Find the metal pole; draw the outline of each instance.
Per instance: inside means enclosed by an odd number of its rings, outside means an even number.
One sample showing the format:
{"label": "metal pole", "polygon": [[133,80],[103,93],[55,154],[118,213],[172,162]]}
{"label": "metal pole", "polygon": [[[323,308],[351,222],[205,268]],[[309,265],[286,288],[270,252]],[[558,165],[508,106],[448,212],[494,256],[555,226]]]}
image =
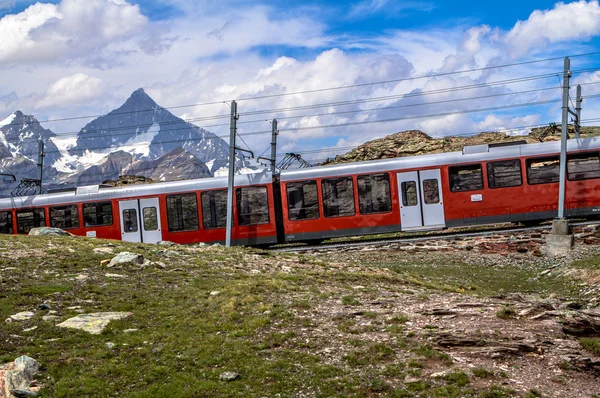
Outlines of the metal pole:
{"label": "metal pole", "polygon": [[271,173],[274,174],[276,173],[276,155],[277,137],[278,133],[277,124],[277,120],[273,118],[272,125],[272,132],[271,153]]}
{"label": "metal pole", "polygon": [[227,208],[227,217],[226,240],[226,247],[231,247],[231,239],[233,223],[233,204],[234,186],[235,164],[236,131],[237,117],[237,103],[232,100],[231,107],[230,130],[230,139],[229,162],[228,185]]}
{"label": "metal pole", "polygon": [[576,117],[575,134],[576,140],[580,138],[581,116],[581,106],[582,102],[581,85],[577,85],[576,104],[575,110],[576,112]]}
{"label": "metal pole", "polygon": [[38,169],[38,178],[40,186],[40,194],[41,192],[42,181],[43,173],[43,168],[44,148],[44,143],[41,139],[39,142],[38,165],[37,163]]}
{"label": "metal pole", "polygon": [[569,110],[568,106],[569,98],[569,79],[571,75],[570,70],[570,61],[568,57],[565,57],[564,64],[563,89],[562,110],[562,120],[560,166],[559,194],[558,213],[558,219],[564,219],[565,196],[566,164],[567,160],[566,158],[568,123],[568,116]]}

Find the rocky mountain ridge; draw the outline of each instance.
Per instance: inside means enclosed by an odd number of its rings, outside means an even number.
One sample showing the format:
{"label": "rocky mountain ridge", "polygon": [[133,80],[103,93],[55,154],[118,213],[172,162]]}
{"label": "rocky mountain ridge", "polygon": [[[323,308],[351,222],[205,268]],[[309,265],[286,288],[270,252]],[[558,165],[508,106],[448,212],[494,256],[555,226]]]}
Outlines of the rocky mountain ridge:
{"label": "rocky mountain ridge", "polygon": [[[438,153],[461,151],[464,146],[476,145],[490,143],[523,141],[531,143],[561,140],[561,125],[553,125],[548,127],[535,128],[527,135],[508,135],[502,132],[483,132],[479,134],[470,136],[450,136],[439,138],[434,138],[419,130],[409,130],[397,133],[378,139],[367,142],[346,153],[325,161],[322,165],[336,164],[363,161]],[[600,127],[584,126],[581,129],[581,137],[585,138],[600,135]],[[574,138],[575,134],[574,127],[569,124],[569,138]]]}

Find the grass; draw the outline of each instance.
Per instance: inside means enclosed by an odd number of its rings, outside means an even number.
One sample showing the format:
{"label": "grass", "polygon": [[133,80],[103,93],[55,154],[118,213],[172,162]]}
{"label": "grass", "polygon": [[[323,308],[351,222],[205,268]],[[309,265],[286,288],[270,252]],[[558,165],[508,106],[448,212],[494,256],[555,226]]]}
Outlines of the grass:
{"label": "grass", "polygon": [[510,319],[515,317],[516,315],[516,311],[513,307],[509,306],[504,306],[496,312],[496,316],[501,319]]}
{"label": "grass", "polygon": [[[309,256],[277,255],[254,249],[211,247],[171,247],[80,238],[0,236],[0,321],[20,311],[36,311],[35,316],[29,321],[4,323],[0,331],[0,365],[22,355],[30,355],[42,364],[43,397],[87,396],[168,397],[300,396],[304,395],[350,397],[377,396],[404,397],[509,397],[511,390],[495,386],[486,389],[458,368],[434,380],[426,375],[454,366],[449,355],[433,347],[427,338],[440,332],[436,324],[426,324],[415,332],[408,315],[399,312],[403,306],[388,307],[388,297],[435,298],[442,292],[485,295],[497,289],[511,289],[494,267],[477,267],[460,264],[411,262],[393,252],[348,260]],[[82,312],[131,311],[132,317],[112,323],[99,335],[59,328],[41,318],[49,312],[36,309],[43,302],[63,321]],[[111,243],[116,254],[122,251],[141,253],[150,261],[165,263],[166,267],[106,269],[98,264],[113,255],[95,254],[92,249]],[[515,278],[504,268],[502,275],[524,288],[526,292],[551,289],[555,281],[545,277],[543,285],[522,273]],[[227,383],[219,379],[224,371],[238,371],[241,379]],[[494,374],[474,369],[472,377],[491,378]],[[404,384],[405,376],[417,377],[418,381]],[[281,272],[282,262],[290,266],[291,272]],[[106,273],[120,274],[123,278],[106,277]],[[353,267],[353,261],[364,261],[364,265]],[[138,329],[125,334],[125,329]],[[351,289],[358,284],[365,288]],[[537,272],[527,269],[530,276]]]}
{"label": "grass", "polygon": [[578,341],[584,349],[589,352],[595,356],[599,356],[600,358],[600,339],[596,338],[582,338]]}

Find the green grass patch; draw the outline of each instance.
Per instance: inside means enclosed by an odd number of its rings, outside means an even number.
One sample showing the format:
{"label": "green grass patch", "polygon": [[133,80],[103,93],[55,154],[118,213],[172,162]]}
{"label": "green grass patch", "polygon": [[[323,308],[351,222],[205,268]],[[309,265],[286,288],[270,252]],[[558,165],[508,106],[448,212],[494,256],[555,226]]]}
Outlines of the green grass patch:
{"label": "green grass patch", "polygon": [[350,306],[355,306],[360,305],[360,302],[356,297],[352,296],[343,296],[342,299],[342,304]]}
{"label": "green grass patch", "polygon": [[515,317],[516,315],[516,311],[513,307],[509,306],[504,306],[496,312],[496,316],[501,319],[510,319]]}
{"label": "green grass patch", "polygon": [[600,356],[600,339],[596,338],[582,338],[578,340],[580,341],[579,342],[584,349],[592,354],[596,356]]}

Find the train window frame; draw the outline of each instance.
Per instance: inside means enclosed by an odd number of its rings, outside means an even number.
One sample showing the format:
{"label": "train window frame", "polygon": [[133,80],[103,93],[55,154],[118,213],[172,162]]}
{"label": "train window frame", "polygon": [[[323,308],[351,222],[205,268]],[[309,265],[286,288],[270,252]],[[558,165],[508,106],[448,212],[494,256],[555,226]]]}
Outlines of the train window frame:
{"label": "train window frame", "polygon": [[[448,167],[448,173],[449,179],[450,191],[454,193],[474,191],[480,191],[485,188],[484,184],[483,171],[484,169],[482,163],[470,163],[466,164],[451,166]],[[474,170],[479,169],[479,183],[481,184],[476,186],[478,187],[466,186],[465,188],[457,187],[454,180],[456,180],[455,176],[459,176],[461,171],[466,171],[470,170]]]}
{"label": "train window frame", "polygon": [[[567,179],[570,181],[580,181],[592,179],[596,179],[600,178],[600,153],[595,151],[593,152],[585,152],[573,154],[567,156]],[[575,171],[574,172],[570,171],[571,161],[581,159],[585,157],[589,159],[590,158],[594,157],[598,160],[597,166],[598,166],[597,170],[593,170],[590,172],[598,173],[598,175],[589,177],[577,178],[575,177],[579,174],[585,174],[585,172]]]}
{"label": "train window frame", "polygon": [[[3,211],[1,212],[0,213],[0,234],[14,234],[13,220],[13,216],[12,211]],[[4,222],[6,224],[3,226]],[[5,220],[2,219],[5,218]]]}
{"label": "train window frame", "polygon": [[[527,183],[530,185],[541,185],[546,184],[559,183],[560,175],[559,176],[560,170],[560,156],[545,156],[543,157],[535,157],[526,159],[526,165]],[[559,171],[556,176],[556,181],[546,181],[532,182],[531,171],[531,164],[535,162],[539,163],[546,162],[557,162],[557,164]]]}
{"label": "train window frame", "polygon": [[[166,203],[167,225],[168,231],[171,233],[175,233],[196,231],[200,229],[198,203],[198,199],[195,192],[190,192],[188,193],[184,193],[171,195],[167,195],[165,199]],[[194,197],[194,205],[189,208],[195,209],[195,217],[190,217],[189,220],[191,221],[195,220],[195,227],[192,221],[191,225],[187,225],[183,212],[183,198],[190,198]],[[171,204],[171,200],[175,200],[175,218],[173,217]],[[177,223],[176,228],[172,221],[175,219]]]}
{"label": "train window frame", "polygon": [[[82,204],[82,215],[85,228],[93,227],[97,227],[112,226],[114,223],[114,216],[113,205],[111,201],[104,201],[100,202],[88,202]],[[89,222],[89,218],[86,218],[86,209],[90,208],[95,207],[95,214],[96,223]],[[98,215],[102,216],[102,220],[108,216],[110,220],[110,222],[97,223]],[[109,205],[110,212],[104,212],[102,208],[106,205]],[[97,210],[100,209],[100,212]]]}
{"label": "train window frame", "polygon": [[[323,216],[326,218],[351,217],[356,215],[356,207],[355,196],[354,181],[352,176],[343,176],[345,177],[327,178],[321,180],[321,200],[323,208]],[[339,214],[339,204],[326,204],[326,197],[325,199],[326,191],[331,188],[325,188],[325,184],[337,184],[342,181],[350,181],[350,191],[351,195],[348,197],[352,199],[352,213]],[[332,209],[337,205],[338,214],[334,215],[328,215],[328,209]],[[336,201],[339,201],[339,195],[336,194]],[[335,192],[337,192],[337,185],[336,185]]]}
{"label": "train window frame", "polygon": [[[414,180],[409,180],[407,181],[402,181],[400,185],[401,191],[401,199],[403,207],[409,207],[418,206],[419,204],[418,183]],[[414,203],[411,201],[409,202],[410,197],[406,194],[409,192],[407,188],[410,183],[414,189]]]}
{"label": "train window frame", "polygon": [[[392,209],[391,186],[389,173],[386,172],[382,173],[361,174],[357,176],[357,188],[359,204],[359,213],[362,215],[391,213]],[[371,197],[371,201],[373,201],[373,181],[380,182],[381,180],[376,179],[381,177],[385,177],[384,180],[387,184],[387,186],[383,188],[383,192],[385,201],[377,202],[382,203],[380,206],[388,206],[384,210],[374,211],[376,210],[367,211],[369,207],[369,203],[363,204],[363,199],[369,200],[365,197],[365,193],[361,188],[361,181],[370,180],[369,191]],[[382,197],[378,196],[375,200],[379,201]],[[371,203],[371,208],[374,208]]]}
{"label": "train window frame", "polygon": [[[218,189],[216,190],[202,191],[200,197],[201,201],[202,219],[202,225],[205,230],[218,229],[222,229],[227,227],[227,189]],[[212,214],[213,206],[216,210],[217,205],[214,200],[214,196],[216,193],[225,194],[225,205],[224,224],[222,219],[221,222],[224,225],[220,225],[219,220],[219,213]],[[207,207],[205,209],[205,197],[208,203]],[[216,226],[212,226],[214,220]],[[211,199],[213,205],[211,207]],[[209,223],[206,223],[208,219]]]}
{"label": "train window frame", "polygon": [[[139,227],[138,212],[136,208],[131,208],[127,209],[123,209],[121,214],[123,222],[123,228],[124,232],[129,233],[135,233],[139,231]],[[133,213],[133,216],[130,215]]]}
{"label": "train window frame", "polygon": [[[270,223],[271,219],[269,203],[269,198],[267,186],[263,185],[259,186],[249,186],[236,188],[236,205],[238,226],[248,227],[260,225],[266,225]],[[245,202],[251,195],[244,196],[245,192],[255,194],[260,190],[260,195],[264,194],[266,200],[263,206],[266,211],[261,213],[257,211],[250,212],[250,208],[253,207],[250,202],[251,201]],[[255,222],[250,218],[258,215],[260,217],[266,217],[266,219],[260,218],[260,222]],[[248,217],[248,219],[244,219],[243,217]]]}
{"label": "train window frame", "polygon": [[[486,165],[488,188],[493,189],[507,188],[514,187],[518,187],[523,185],[523,175],[522,164],[520,159],[509,159],[505,160],[492,162],[488,162]],[[504,185],[498,186],[496,172],[493,168],[497,165],[506,164],[511,162],[518,165],[519,179],[519,183],[511,185]]]}
{"label": "train window frame", "polygon": [[[80,228],[80,224],[79,209],[77,204],[69,204],[71,205],[51,206],[49,208],[49,216],[50,226],[66,230],[71,229],[76,229]],[[61,217],[58,217],[53,214],[55,212],[67,211],[70,207],[71,211],[70,218],[72,226],[67,227],[65,221],[66,216],[63,214],[62,216],[64,224],[61,227],[60,222],[55,223],[56,219],[60,219]],[[73,225],[73,220],[76,220],[76,225]]]}
{"label": "train window frame", "polygon": [[[25,209],[19,209],[16,211],[17,227],[17,234],[27,234],[30,230],[34,228],[45,227],[46,225],[46,216],[44,208],[29,208]],[[33,221],[33,225],[26,231],[21,229],[21,223],[19,219],[19,215],[26,213],[33,213],[32,215]],[[41,214],[44,218],[38,218],[38,221],[43,221],[43,223],[37,223],[40,225],[35,226],[35,213]]]}
{"label": "train window frame", "polygon": [[[159,229],[158,214],[158,209],[154,206],[147,206],[149,207],[144,207],[141,212],[143,224],[143,230],[149,232],[154,231],[158,231]],[[149,219],[155,224],[151,224],[149,225],[153,228],[148,228],[147,215],[148,212],[145,210],[150,210],[153,218]]]}
{"label": "train window frame", "polygon": [[[424,205],[433,205],[441,203],[440,192],[440,186],[438,178],[429,178],[421,181],[422,187],[422,192],[421,192]],[[435,186],[435,190],[430,190],[428,186],[426,190],[426,184],[429,185],[429,182],[433,182]],[[431,197],[430,193],[434,193],[436,195]]]}
{"label": "train window frame", "polygon": [[[319,199],[318,185],[317,180],[308,180],[304,181],[287,182],[286,186],[287,209],[288,220],[293,222],[320,219],[321,213]],[[304,210],[306,215],[306,208],[311,212],[312,216],[308,216],[302,217],[298,216],[294,218],[293,215],[293,210],[297,210],[291,208],[290,194],[292,193],[290,188],[298,189],[301,184],[302,192],[302,206],[298,210],[298,215]],[[315,191],[315,201],[311,206],[307,206],[305,201],[306,195],[304,188],[306,186],[313,186]],[[314,214],[314,210],[316,210],[316,214]]]}

